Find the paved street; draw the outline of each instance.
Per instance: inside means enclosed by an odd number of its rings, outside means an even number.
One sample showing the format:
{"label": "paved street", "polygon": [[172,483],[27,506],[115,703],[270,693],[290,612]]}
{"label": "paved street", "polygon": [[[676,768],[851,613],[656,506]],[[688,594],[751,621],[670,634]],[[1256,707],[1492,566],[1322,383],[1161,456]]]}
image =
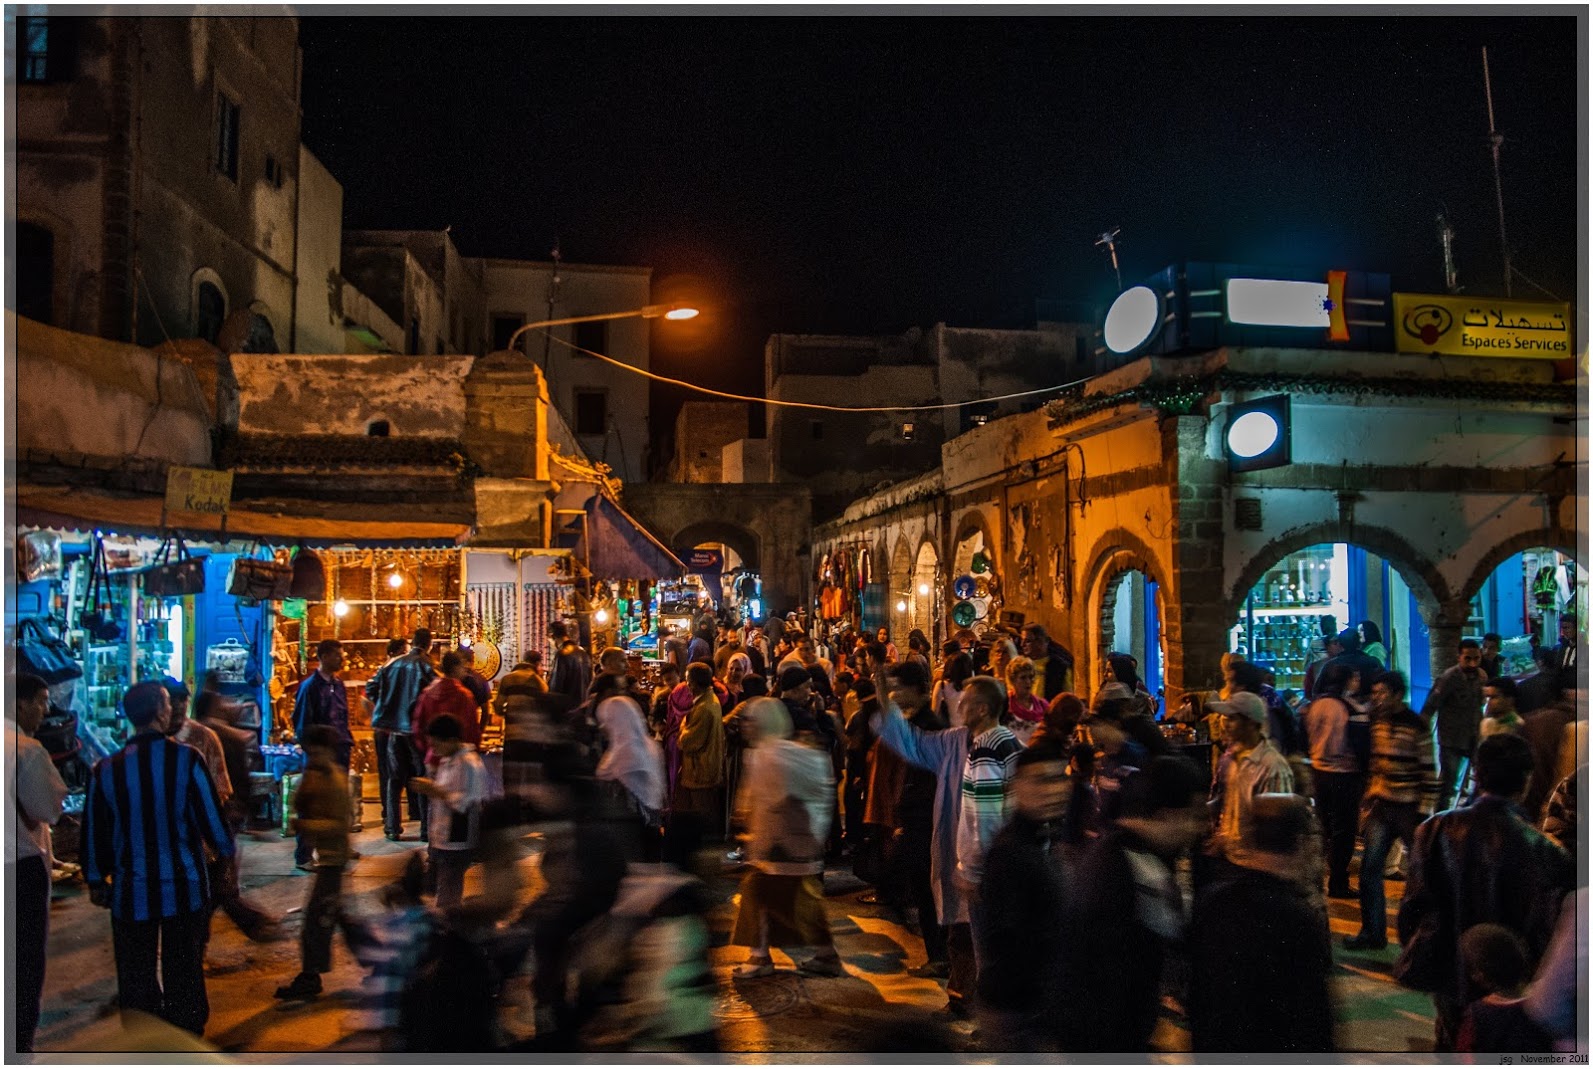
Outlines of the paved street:
{"label": "paved street", "polygon": [[[776,950],[777,975],[752,981],[733,981],[729,974],[747,952],[727,945],[736,881],[730,869],[716,890],[714,963],[721,982],[720,1016],[726,1050],[750,1053],[844,1053],[897,1048],[975,1053],[970,1024],[941,1025],[930,1016],[946,1001],[938,983],[909,977],[906,970],[925,962],[922,942],[880,908],[858,902],[863,887],[845,871],[826,874],[829,918],[849,975],[834,979],[799,976]],[[375,1036],[363,1029],[358,994],[363,975],[340,941],[335,947],[333,972],[325,977],[326,994],[313,1003],[278,1003],[271,993],[297,972],[299,913],[288,914],[279,940],[261,945],[246,940],[223,915],[216,919],[207,970],[212,1011],[206,1039],[224,1051],[240,1055],[375,1051]],[[38,1048],[42,1053],[91,1049],[113,1035],[115,1018],[105,1016],[116,989],[108,920],[78,885],[58,889],[51,920],[49,970]],[[1336,949],[1340,1050],[1395,1053],[1431,1051],[1431,1015],[1427,999],[1394,986],[1388,974],[1393,948],[1378,954],[1348,954]],[[248,897],[281,914],[301,905],[310,879],[292,868],[291,842],[269,831],[245,836],[244,880]],[[363,855],[346,878],[355,911],[375,910],[377,891],[395,877],[413,843],[388,843],[373,822],[355,840]],[[527,980],[514,979],[505,990],[503,1020],[511,1035],[530,1035],[531,1019]],[[1186,1036],[1169,1006],[1157,1037],[1164,1051],[1187,1049]],[[1356,929],[1354,903],[1331,902],[1334,939]],[[527,838],[527,898],[538,891],[539,840]],[[1398,883],[1389,884],[1397,907]]]}

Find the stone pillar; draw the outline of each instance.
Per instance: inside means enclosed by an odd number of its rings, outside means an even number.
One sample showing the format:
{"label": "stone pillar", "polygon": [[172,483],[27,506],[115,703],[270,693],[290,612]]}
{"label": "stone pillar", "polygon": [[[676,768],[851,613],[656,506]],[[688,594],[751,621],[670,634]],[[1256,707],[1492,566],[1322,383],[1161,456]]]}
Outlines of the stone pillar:
{"label": "stone pillar", "polygon": [[1167,658],[1165,670],[1168,709],[1175,709],[1186,691],[1219,689],[1223,683],[1220,660],[1227,647],[1228,614],[1224,575],[1225,522],[1224,499],[1227,477],[1226,462],[1205,457],[1206,419],[1198,416],[1168,416],[1162,421],[1163,445],[1176,520],[1171,526],[1173,571],[1164,594],[1166,617],[1163,622]]}
{"label": "stone pillar", "polygon": [[1463,601],[1453,600],[1440,605],[1437,613],[1428,623],[1431,674],[1434,681],[1444,671],[1458,663],[1458,643],[1465,634],[1465,622],[1469,615],[1469,606]]}

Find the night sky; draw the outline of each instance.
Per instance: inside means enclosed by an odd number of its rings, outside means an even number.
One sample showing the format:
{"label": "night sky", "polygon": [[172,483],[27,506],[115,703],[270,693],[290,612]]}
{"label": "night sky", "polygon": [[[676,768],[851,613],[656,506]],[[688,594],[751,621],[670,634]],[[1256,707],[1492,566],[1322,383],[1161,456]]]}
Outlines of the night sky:
{"label": "night sky", "polygon": [[[304,16],[303,140],[343,184],[348,228],[441,228],[449,224],[463,254],[545,259],[557,236],[567,261],[651,265],[659,298],[687,297],[712,310],[684,332],[654,331],[655,368],[706,384],[760,394],[763,342],[771,332],[898,333],[914,326],[1032,327],[1036,300],[1077,301],[1082,315],[1113,290],[1108,262],[1092,236],[1119,225],[1125,282],[1182,259],[1317,265],[1391,273],[1396,290],[1443,291],[1434,215],[1445,205],[1456,233],[1459,280],[1467,293],[1502,293],[1480,48],[1489,46],[1509,236],[1518,270],[1565,300],[1578,297],[1577,100],[1576,18],[975,17],[326,17]],[[655,391],[655,432],[670,426],[680,391]],[[1543,296],[1518,279],[1516,297]]]}

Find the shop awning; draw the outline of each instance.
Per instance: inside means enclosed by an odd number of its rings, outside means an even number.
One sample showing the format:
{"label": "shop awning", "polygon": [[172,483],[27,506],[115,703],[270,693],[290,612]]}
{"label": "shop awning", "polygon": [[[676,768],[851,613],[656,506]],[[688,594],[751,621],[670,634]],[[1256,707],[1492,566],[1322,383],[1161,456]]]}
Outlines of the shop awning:
{"label": "shop awning", "polygon": [[[456,546],[467,541],[474,527],[468,506],[379,505],[358,503],[256,501],[229,511],[226,526],[228,538],[257,539],[268,544],[324,546],[351,544],[374,547],[411,548]],[[162,498],[150,496],[120,495],[101,490],[59,486],[18,486],[16,493],[16,524],[86,531],[99,529],[131,534],[156,534],[162,529]],[[189,513],[168,513],[165,526],[196,536],[221,531],[220,517]]]}
{"label": "shop awning", "polygon": [[599,492],[587,504],[582,540],[574,550],[574,557],[587,566],[593,575],[605,579],[661,580],[678,578],[685,574],[685,566],[668,548],[607,495]]}

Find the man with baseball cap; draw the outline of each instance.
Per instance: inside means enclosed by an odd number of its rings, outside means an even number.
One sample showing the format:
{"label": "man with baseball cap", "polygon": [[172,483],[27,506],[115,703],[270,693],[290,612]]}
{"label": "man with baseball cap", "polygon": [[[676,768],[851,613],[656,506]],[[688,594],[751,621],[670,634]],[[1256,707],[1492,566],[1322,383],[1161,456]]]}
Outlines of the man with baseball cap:
{"label": "man with baseball cap", "polygon": [[1247,851],[1248,828],[1252,799],[1258,795],[1293,793],[1294,776],[1287,761],[1263,734],[1268,714],[1264,700],[1256,694],[1241,691],[1233,694],[1228,700],[1208,703],[1207,709],[1221,714],[1226,748],[1214,776],[1210,806],[1215,820],[1215,829],[1207,853],[1240,864]]}

